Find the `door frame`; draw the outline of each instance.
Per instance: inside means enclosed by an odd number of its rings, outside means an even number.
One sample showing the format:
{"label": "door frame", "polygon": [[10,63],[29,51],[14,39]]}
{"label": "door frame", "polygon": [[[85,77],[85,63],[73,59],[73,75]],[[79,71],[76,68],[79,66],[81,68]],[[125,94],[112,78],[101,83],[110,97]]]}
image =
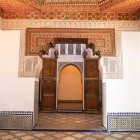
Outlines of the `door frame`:
{"label": "door frame", "polygon": [[60,74],[62,70],[66,67],[70,65],[74,66],[79,70],[81,74],[82,86],[82,98],[83,96],[82,101],[83,105],[82,109],[84,112],[84,98],[85,100],[84,93],[84,60],[83,58],[83,62],[59,62],[57,59],[57,73],[56,88],[56,111],[58,108],[57,109],[58,99],[58,85],[60,78]]}

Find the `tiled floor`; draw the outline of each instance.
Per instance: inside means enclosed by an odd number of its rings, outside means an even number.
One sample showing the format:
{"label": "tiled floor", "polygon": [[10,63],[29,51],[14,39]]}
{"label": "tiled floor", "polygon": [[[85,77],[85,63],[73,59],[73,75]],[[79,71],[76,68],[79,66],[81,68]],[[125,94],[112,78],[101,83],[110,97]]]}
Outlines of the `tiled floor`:
{"label": "tiled floor", "polygon": [[8,130],[4,131],[0,130],[0,140],[140,140],[140,132],[130,133],[126,132],[121,133],[117,132],[112,132],[114,133],[108,132],[103,132],[105,133],[97,132],[58,132],[40,131],[6,131]]}
{"label": "tiled floor", "polygon": [[[140,132],[101,132],[103,131],[95,132],[91,130],[98,129],[104,129],[101,125],[102,115],[100,114],[92,114],[72,113],[51,113],[47,114],[41,113],[39,115],[39,124],[40,125],[36,126],[39,131],[35,130],[31,131],[11,130],[0,130],[0,140],[140,140]],[[69,130],[69,129],[74,131],[66,131],[64,130]],[[91,131],[85,131],[83,131],[87,129]],[[57,130],[62,130],[60,131],[55,131]],[[42,130],[40,129],[42,126]],[[48,130],[50,129],[51,131]],[[76,130],[81,130],[79,131]]]}
{"label": "tiled floor", "polygon": [[72,130],[81,131],[87,131],[85,132],[94,131],[106,131],[104,127],[102,125],[102,115],[100,114],[95,114],[77,113],[40,113],[39,116],[39,120],[37,126],[33,129],[38,130],[69,130],[74,131]]}

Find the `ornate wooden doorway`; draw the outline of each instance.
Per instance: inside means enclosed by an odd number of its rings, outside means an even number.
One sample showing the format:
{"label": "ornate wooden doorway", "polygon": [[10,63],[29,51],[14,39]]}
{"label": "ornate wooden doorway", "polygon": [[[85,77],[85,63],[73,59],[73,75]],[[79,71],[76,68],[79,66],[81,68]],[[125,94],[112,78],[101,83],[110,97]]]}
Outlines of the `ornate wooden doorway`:
{"label": "ornate wooden doorway", "polygon": [[[99,112],[99,95],[99,74],[98,63],[99,57],[93,57],[93,51],[92,49],[88,50],[89,53],[88,58],[84,57],[83,56],[83,52],[85,52],[87,48],[85,44],[56,44],[54,49],[57,49],[59,56],[57,59],[53,58],[43,58],[43,68],[41,84],[41,110],[44,111],[55,111],[58,109],[70,109],[70,107],[73,111],[74,108],[71,108],[73,106],[66,108],[61,108],[59,103],[74,102],[74,100],[82,103],[83,107],[80,107],[80,110],[87,112],[93,112],[91,113],[97,112],[95,113]],[[75,66],[80,69],[81,75],[82,87],[84,88],[81,88],[83,93],[82,98],[78,99],[74,99],[67,94],[70,91],[63,91],[65,92],[62,96],[66,95],[65,98],[60,99],[60,89],[61,83],[60,84],[59,86],[58,82],[61,82],[62,82],[60,77],[59,78],[59,74],[64,67],[70,65],[71,65]],[[66,90],[70,90],[69,89],[70,84],[66,89]],[[73,92],[75,91],[77,87],[74,87]],[[66,41],[70,41],[68,40],[63,40]],[[57,40],[60,41],[62,40]]]}
{"label": "ornate wooden doorway", "polygon": [[[81,99],[78,101],[71,99],[71,96],[69,99],[68,95],[63,98],[67,99],[62,101],[61,98],[57,97],[60,95],[56,95],[57,87],[59,86],[56,86],[57,78],[57,71],[56,73],[57,67],[57,59],[44,59],[43,62],[43,70],[41,83],[41,111],[55,111],[58,109],[70,109],[74,110],[74,108],[72,106],[62,107],[59,103],[76,103],[76,102],[79,103],[79,107],[75,108],[77,110],[83,110],[83,111],[96,113],[99,112],[100,107],[99,104],[99,76],[98,63],[98,59],[84,59],[84,78],[83,87],[84,93],[82,97],[82,101]],[[84,104],[83,108],[82,106],[81,108],[81,104]],[[81,80],[82,82],[82,77]],[[58,104],[55,103],[57,103],[58,101]]]}

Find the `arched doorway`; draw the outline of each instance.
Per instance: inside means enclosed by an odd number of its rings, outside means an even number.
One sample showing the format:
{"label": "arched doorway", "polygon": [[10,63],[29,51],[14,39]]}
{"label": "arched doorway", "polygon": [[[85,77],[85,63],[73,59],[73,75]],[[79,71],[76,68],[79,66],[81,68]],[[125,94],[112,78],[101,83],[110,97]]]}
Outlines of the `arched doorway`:
{"label": "arched doorway", "polygon": [[67,65],[62,68],[59,73],[58,87],[57,94],[57,109],[60,110],[83,110],[83,89],[82,74],[80,70],[75,66],[71,64],[69,65]]}
{"label": "arched doorway", "polygon": [[[83,58],[83,56],[81,52],[86,48],[85,44],[77,45],[78,44],[73,44],[73,46],[68,44],[56,44],[55,48],[58,50],[59,57],[57,58],[51,58],[47,57],[43,59],[42,83],[41,92],[41,110],[46,111],[58,111],[59,109],[64,110],[78,110],[86,112],[97,113],[100,111],[99,100],[99,76],[98,61],[98,57],[93,57],[92,54],[92,50],[87,50],[89,54],[87,58]],[[75,83],[77,77],[72,71],[73,67],[80,74],[78,82]],[[79,97],[77,93],[76,92],[80,84],[81,84],[82,94],[81,98],[77,98]],[[77,107],[71,105],[75,103],[81,107],[75,106]],[[73,74],[71,75],[66,77],[64,76],[71,74]],[[79,83],[78,87],[76,84]],[[79,51],[76,53],[77,49]],[[62,105],[63,103],[63,108],[60,104]],[[73,51],[70,50],[72,49]],[[74,81],[69,81],[72,80]]]}

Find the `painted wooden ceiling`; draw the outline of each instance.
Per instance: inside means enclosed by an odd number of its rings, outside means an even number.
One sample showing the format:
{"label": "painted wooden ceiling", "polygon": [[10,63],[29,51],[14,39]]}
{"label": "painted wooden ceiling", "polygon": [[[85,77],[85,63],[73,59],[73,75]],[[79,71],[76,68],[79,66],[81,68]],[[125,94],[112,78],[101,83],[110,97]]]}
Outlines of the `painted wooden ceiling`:
{"label": "painted wooden ceiling", "polygon": [[[122,19],[139,19],[140,13],[140,0],[0,0],[0,16],[7,19],[23,19],[30,18],[41,19],[45,17],[46,15],[46,19],[59,19],[60,16],[60,19],[76,19],[87,20],[89,19],[94,20],[103,19],[103,15],[105,12],[106,19],[112,20],[110,19],[116,20],[116,16],[121,13],[123,17]],[[118,18],[117,16],[117,20],[121,17]],[[112,14],[110,13],[114,13],[114,15]]]}

